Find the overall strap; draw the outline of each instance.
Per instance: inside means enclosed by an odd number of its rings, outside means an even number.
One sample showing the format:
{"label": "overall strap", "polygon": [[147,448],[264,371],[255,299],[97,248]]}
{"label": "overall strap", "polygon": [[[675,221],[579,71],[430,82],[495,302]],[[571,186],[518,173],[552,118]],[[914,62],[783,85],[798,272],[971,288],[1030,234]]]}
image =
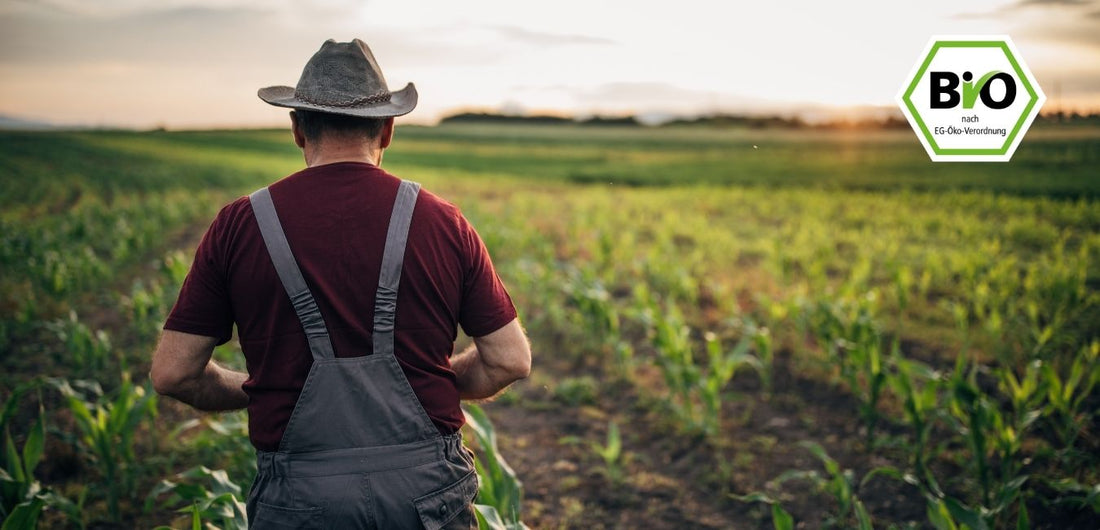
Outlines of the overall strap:
{"label": "overall strap", "polygon": [[394,336],[397,295],[410,223],[420,187],[418,183],[403,180],[399,187],[388,229],[375,301],[373,333],[373,353],[394,355]]}
{"label": "overall strap", "polygon": [[324,321],[291,250],[270,196],[269,190],[265,187],[254,192],[249,197],[257,221],[271,260],[301,322],[314,360],[334,358],[333,348]]}

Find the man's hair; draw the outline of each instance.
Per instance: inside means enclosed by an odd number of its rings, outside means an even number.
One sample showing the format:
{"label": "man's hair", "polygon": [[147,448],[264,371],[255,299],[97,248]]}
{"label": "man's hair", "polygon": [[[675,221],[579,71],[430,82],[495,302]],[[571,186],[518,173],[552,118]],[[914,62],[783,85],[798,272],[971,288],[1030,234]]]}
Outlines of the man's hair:
{"label": "man's hair", "polygon": [[297,109],[293,111],[297,117],[299,127],[306,139],[312,142],[317,142],[322,136],[335,136],[347,138],[373,139],[379,135],[385,122],[385,118],[366,118],[332,114]]}

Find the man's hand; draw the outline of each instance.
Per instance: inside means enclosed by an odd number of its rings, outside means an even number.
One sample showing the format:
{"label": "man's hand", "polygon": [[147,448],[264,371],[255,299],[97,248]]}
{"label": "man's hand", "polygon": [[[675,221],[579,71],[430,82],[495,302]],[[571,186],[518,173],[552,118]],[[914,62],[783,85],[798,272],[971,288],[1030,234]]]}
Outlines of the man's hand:
{"label": "man's hand", "polygon": [[451,358],[451,365],[457,377],[457,384],[461,399],[486,399],[495,395],[515,381],[527,377],[531,369],[531,352],[526,336],[517,319],[507,324],[498,330],[482,337],[473,337],[474,344],[462,352]]}
{"label": "man's hand", "polygon": [[154,354],[150,375],[155,389],[159,394],[171,396],[198,409],[211,411],[241,409],[248,405],[248,398],[242,388],[247,374],[226,369],[210,360],[218,339],[169,330],[165,330]]}

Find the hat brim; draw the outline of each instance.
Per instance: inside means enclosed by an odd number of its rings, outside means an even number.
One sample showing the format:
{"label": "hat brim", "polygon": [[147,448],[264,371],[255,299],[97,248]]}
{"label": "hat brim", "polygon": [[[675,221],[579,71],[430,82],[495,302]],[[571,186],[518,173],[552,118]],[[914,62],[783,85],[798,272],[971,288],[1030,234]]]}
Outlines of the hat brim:
{"label": "hat brim", "polygon": [[295,96],[295,88],[287,86],[276,86],[261,88],[258,92],[259,98],[272,105],[281,107],[314,111],[326,113],[368,118],[384,118],[400,116],[407,114],[415,108],[418,100],[418,94],[413,83],[408,83],[403,89],[392,92],[389,101],[385,102],[354,107],[340,107],[319,105],[301,100]]}

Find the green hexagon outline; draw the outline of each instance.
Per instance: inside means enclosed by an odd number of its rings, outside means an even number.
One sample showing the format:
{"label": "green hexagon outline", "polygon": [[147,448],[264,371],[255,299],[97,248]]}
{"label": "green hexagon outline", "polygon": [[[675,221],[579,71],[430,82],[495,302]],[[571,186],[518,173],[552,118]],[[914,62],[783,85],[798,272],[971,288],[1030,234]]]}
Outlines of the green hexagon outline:
{"label": "green hexagon outline", "polygon": [[[952,41],[937,41],[929,51],[923,63],[914,77],[902,98],[925,138],[936,155],[1006,155],[1014,140],[1039,98],[1032,86],[1027,76],[1023,72],[1005,41]],[[1028,104],[1024,109],[1015,126],[1000,149],[979,149],[967,148],[945,149],[940,148],[913,104],[910,98],[921,78],[939,49],[947,47],[953,47],[976,48],[981,47],[1000,48],[1006,56],[1030,97]]]}

